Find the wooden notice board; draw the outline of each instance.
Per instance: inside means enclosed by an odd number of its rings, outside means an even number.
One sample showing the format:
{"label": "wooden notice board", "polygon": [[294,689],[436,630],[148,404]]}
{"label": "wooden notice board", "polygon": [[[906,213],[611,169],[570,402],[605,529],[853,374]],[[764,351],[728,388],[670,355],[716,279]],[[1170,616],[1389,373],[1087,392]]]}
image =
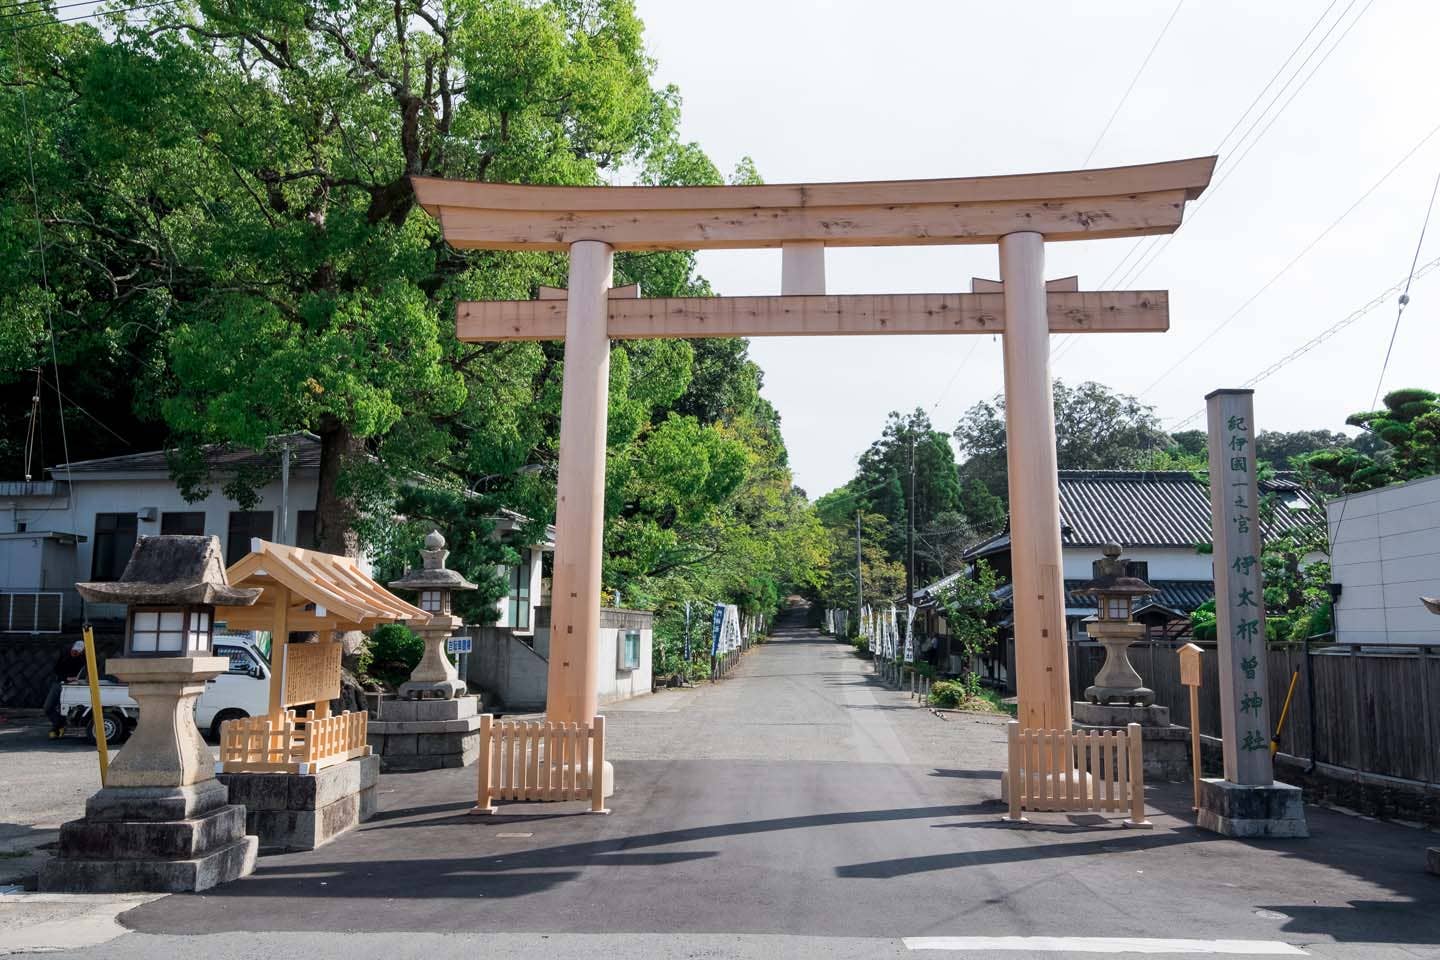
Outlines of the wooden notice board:
{"label": "wooden notice board", "polygon": [[326,703],[339,697],[341,690],[341,671],[342,645],[338,642],[320,642],[316,643],[290,643],[284,645],[284,681],[283,706],[288,707],[313,703]]}

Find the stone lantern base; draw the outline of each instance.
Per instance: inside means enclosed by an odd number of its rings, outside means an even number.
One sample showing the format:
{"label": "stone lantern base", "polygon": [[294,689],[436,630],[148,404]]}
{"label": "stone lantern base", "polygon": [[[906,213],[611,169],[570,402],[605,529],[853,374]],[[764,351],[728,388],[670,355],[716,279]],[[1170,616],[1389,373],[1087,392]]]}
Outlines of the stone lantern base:
{"label": "stone lantern base", "polygon": [[452,699],[395,700],[383,702],[379,709],[379,719],[368,724],[369,744],[380,759],[382,773],[406,772],[470,766],[478,759],[481,723],[478,696],[465,696]]}
{"label": "stone lantern base", "polygon": [[1074,702],[1072,706],[1073,728],[1078,731],[1123,728],[1137,722],[1143,729],[1143,763],[1145,777],[1150,781],[1186,782],[1193,776],[1189,748],[1189,727],[1170,723],[1169,708],[1162,706]]}
{"label": "stone lantern base", "polygon": [[42,866],[38,885],[42,892],[83,893],[139,892],[197,892],[252,873],[257,855],[257,837],[246,834],[246,808],[229,802],[226,786],[212,779],[189,786],[175,787],[114,787],[102,789],[87,800],[85,817],[62,825],[57,858]]}

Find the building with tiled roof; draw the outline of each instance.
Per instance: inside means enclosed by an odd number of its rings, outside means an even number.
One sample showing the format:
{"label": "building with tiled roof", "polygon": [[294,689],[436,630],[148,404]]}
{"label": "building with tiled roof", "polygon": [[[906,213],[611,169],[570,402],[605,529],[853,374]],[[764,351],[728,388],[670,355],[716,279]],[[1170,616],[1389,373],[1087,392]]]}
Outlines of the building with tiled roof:
{"label": "building with tiled roof", "polygon": [[[1073,643],[1086,640],[1084,621],[1096,612],[1096,599],[1082,590],[1105,543],[1120,543],[1125,558],[1143,564],[1141,576],[1160,591],[1136,606],[1135,618],[1147,626],[1152,637],[1171,639],[1188,633],[1190,613],[1214,596],[1212,559],[1200,549],[1211,541],[1209,490],[1195,475],[1185,471],[1060,470],[1059,477],[1063,575],[1065,580],[1067,630]],[[999,621],[1005,655],[984,664],[986,675],[996,683],[1008,683],[1014,650],[1010,636],[1010,532],[1006,529],[969,549],[964,558],[971,563],[983,559],[1007,582],[995,595],[1003,603]],[[1261,482],[1261,492],[1274,498],[1275,508],[1264,532],[1267,537],[1297,532],[1310,524],[1324,523],[1324,508],[1295,481],[1283,476]],[[917,590],[921,629],[944,638],[944,624],[935,607],[935,595],[960,573]],[[964,666],[943,641],[936,652],[937,665],[943,672],[960,673]]]}

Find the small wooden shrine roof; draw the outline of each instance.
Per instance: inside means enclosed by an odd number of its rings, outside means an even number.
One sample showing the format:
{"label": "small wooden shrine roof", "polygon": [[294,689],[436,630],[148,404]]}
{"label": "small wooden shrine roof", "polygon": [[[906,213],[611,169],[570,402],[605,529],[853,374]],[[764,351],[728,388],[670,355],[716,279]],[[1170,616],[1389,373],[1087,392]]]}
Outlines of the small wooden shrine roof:
{"label": "small wooden shrine roof", "polygon": [[440,220],[446,240],[456,248],[562,250],[578,240],[600,240],[620,250],[709,249],[778,247],[788,243],[821,242],[828,246],[869,246],[994,243],[1009,232],[1038,231],[1051,241],[1165,234],[1178,228],[1185,203],[1198,197],[1210,182],[1215,156],[1169,162],[1102,169],[951,179],[829,183],[675,187],[556,186],[474,182],[414,176],[410,178],[421,207]]}
{"label": "small wooden shrine roof", "polygon": [[399,598],[365,574],[351,558],[256,539],[252,540],[251,552],[226,571],[233,587],[261,587],[262,595],[254,606],[226,613],[227,626],[233,630],[271,630],[276,621],[276,598],[284,595],[288,610],[285,622],[288,632],[368,630],[385,623],[404,622],[419,626],[428,622],[431,615]]}

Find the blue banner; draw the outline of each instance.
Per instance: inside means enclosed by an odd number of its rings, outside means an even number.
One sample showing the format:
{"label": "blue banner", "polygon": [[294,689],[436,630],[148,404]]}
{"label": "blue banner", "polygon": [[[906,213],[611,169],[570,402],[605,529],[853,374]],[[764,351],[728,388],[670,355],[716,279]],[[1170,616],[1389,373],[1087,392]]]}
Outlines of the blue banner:
{"label": "blue banner", "polygon": [[715,603],[712,618],[712,656],[718,656],[722,629],[725,613],[725,606],[719,603]]}

